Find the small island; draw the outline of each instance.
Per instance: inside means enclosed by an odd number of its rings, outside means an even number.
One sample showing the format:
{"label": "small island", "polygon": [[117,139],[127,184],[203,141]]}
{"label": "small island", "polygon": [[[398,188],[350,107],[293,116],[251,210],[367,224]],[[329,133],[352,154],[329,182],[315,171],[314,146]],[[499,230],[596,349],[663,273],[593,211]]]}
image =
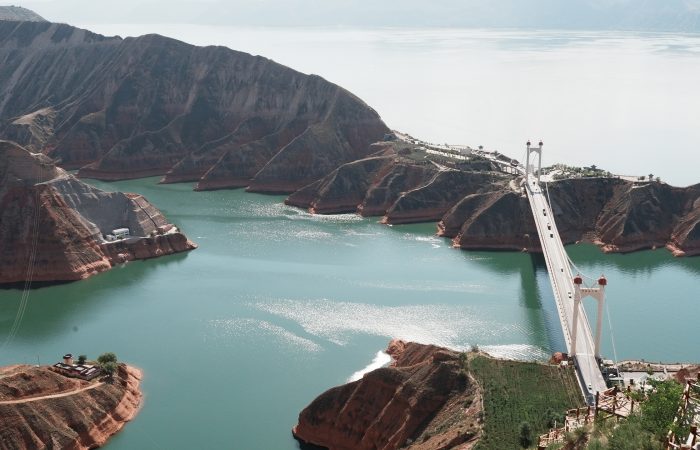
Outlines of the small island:
{"label": "small island", "polygon": [[0,438],[4,448],[23,449],[56,448],[89,449],[102,446],[129,421],[138,413],[143,397],[139,388],[142,375],[140,369],[118,362],[114,353],[104,353],[92,362],[82,355],[75,361],[72,354],[67,354],[57,363],[47,366],[14,365],[0,368],[0,416],[3,420]]}

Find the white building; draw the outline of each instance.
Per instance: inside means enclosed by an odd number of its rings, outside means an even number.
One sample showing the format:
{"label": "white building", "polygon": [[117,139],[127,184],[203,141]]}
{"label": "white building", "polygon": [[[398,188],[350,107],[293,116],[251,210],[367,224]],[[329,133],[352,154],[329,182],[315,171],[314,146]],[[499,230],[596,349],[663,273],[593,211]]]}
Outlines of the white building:
{"label": "white building", "polygon": [[112,230],[112,234],[115,238],[116,239],[124,239],[130,236],[130,232],[129,228],[120,228]]}

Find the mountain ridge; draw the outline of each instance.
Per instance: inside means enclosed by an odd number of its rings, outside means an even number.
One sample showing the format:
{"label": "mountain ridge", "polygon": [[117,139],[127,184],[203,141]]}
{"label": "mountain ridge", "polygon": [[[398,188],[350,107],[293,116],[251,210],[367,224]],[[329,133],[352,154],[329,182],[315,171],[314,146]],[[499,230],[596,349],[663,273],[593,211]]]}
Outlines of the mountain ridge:
{"label": "mountain ridge", "polygon": [[[366,156],[370,144],[382,138],[389,130],[372,108],[348,91],[316,75],[306,75],[271,60],[218,46],[198,47],[154,34],[131,38],[107,37],[64,24],[2,21],[0,25],[0,117],[0,136],[57,159],[64,168],[81,170],[79,175],[110,180],[161,175],[164,182],[200,181],[199,189],[246,186],[260,192],[291,192],[322,177],[343,163]],[[242,170],[231,172],[231,159]]]}

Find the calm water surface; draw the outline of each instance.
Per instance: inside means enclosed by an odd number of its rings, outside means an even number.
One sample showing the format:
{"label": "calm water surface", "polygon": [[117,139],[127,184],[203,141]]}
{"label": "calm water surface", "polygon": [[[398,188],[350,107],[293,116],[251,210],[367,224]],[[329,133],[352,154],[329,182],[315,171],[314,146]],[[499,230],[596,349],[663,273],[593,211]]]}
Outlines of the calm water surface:
{"label": "calm water surface", "polygon": [[[0,364],[52,362],[66,352],[93,356],[108,350],[144,370],[145,405],[139,416],[110,442],[108,449],[173,449],[216,448],[282,450],[298,448],[289,433],[301,408],[326,388],[345,382],[369,366],[385,362],[378,354],[393,336],[462,349],[475,344],[499,356],[540,360],[564,345],[543,261],[524,253],[469,252],[452,249],[449,241],[434,236],[435,224],[387,227],[353,215],[313,216],[282,204],[282,197],[264,196],[237,191],[193,192],[189,184],[157,185],[155,178],[115,183],[94,183],[105,189],[141,192],[201,246],[188,254],[130,263],[81,282],[33,290],[19,335],[0,356]],[[576,263],[593,276],[603,272],[609,277],[609,303],[618,357],[678,360],[700,359],[693,323],[700,312],[697,294],[700,259],[675,259],[663,250],[605,257],[593,246],[574,246],[569,248]],[[5,338],[22,295],[19,290],[0,290],[0,336]],[[613,355],[609,330],[605,332],[604,353]]]}

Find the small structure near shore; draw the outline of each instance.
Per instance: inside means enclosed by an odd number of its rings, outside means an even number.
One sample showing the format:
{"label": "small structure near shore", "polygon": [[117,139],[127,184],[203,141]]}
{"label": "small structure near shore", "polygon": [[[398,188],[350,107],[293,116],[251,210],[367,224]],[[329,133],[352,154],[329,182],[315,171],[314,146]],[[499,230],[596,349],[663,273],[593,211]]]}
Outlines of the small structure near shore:
{"label": "small structure near shore", "polygon": [[130,228],[117,228],[113,230],[111,234],[105,234],[105,240],[109,242],[121,240],[126,239],[130,237]]}
{"label": "small structure near shore", "polygon": [[103,371],[99,366],[88,364],[75,364],[73,360],[72,354],[68,354],[64,355],[63,362],[58,362],[49,368],[53,371],[68,377],[81,379],[86,381],[90,381],[100,375]]}

